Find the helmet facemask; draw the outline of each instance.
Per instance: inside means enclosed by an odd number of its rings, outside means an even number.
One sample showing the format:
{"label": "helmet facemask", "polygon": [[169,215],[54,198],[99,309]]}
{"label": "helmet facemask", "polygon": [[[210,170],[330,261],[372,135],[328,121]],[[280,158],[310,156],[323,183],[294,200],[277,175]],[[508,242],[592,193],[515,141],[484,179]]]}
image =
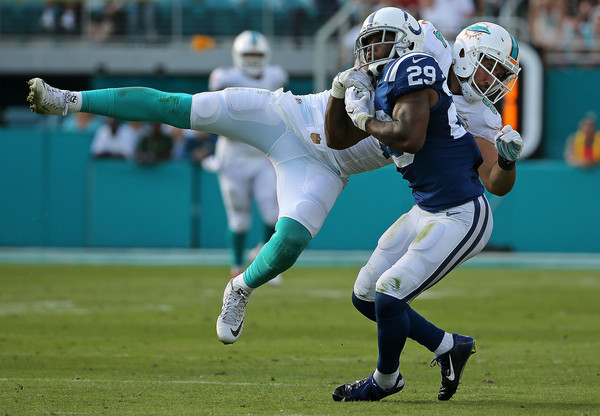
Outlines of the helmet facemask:
{"label": "helmet facemask", "polygon": [[241,70],[250,76],[254,77],[258,77],[261,75],[264,68],[267,64],[267,58],[264,53],[254,52],[241,53],[239,58],[241,62],[238,66]]}
{"label": "helmet facemask", "polygon": [[[391,27],[376,27],[367,30],[358,37],[355,44],[355,55],[358,61],[359,69],[364,67],[374,75],[377,76],[386,64],[399,57],[398,50],[413,49],[413,44],[408,40],[406,32],[397,28]],[[381,45],[392,45],[389,55],[375,60],[375,48]],[[374,37],[380,38],[380,41],[373,41]],[[393,39],[388,33],[394,33]]]}
{"label": "helmet facemask", "polygon": [[[468,101],[478,101],[485,97],[494,104],[510,92],[516,83],[520,69],[518,64],[504,63],[497,59],[498,54],[486,48],[480,48],[479,54],[473,53],[469,53],[469,58],[472,62],[474,68],[472,73],[467,79],[461,79],[461,86],[463,94]],[[484,91],[475,83],[475,77],[479,68],[480,68],[493,78],[493,83]],[[483,64],[485,57],[493,62],[491,68]],[[503,70],[503,75],[499,76],[496,75],[500,66]]]}
{"label": "helmet facemask", "polygon": [[[409,52],[423,51],[424,34],[419,22],[410,14],[401,9],[393,7],[384,7],[372,13],[365,19],[355,44],[354,52],[360,68],[366,68],[373,76],[377,76],[386,64]],[[375,49],[381,49],[382,44],[390,48],[389,55],[375,59]]]}
{"label": "helmet facemask", "polygon": [[[514,37],[502,27],[496,24],[488,22],[478,22],[462,30],[456,38],[453,47],[453,63],[452,68],[459,80],[464,98],[470,102],[475,102],[485,98],[495,103],[504,97],[515,85],[520,71],[519,60],[519,47]],[[480,67],[493,79],[491,85],[483,91],[475,82]]]}

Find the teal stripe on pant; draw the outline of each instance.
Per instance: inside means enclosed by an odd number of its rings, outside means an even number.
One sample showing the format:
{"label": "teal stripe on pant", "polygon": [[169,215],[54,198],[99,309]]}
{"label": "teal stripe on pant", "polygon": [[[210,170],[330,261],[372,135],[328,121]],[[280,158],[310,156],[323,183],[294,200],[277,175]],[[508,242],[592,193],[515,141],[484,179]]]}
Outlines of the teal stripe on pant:
{"label": "teal stripe on pant", "polygon": [[127,87],[125,88],[113,88],[97,90],[82,91],[82,112],[97,114],[129,121],[159,122],[183,129],[189,129],[191,125],[190,119],[192,99],[193,95],[182,93],[168,93],[145,87]]}

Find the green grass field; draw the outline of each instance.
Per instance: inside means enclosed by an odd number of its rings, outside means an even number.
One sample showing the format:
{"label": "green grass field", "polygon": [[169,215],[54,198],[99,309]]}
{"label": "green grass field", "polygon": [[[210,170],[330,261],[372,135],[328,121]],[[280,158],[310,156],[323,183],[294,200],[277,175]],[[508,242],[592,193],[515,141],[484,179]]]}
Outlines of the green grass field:
{"label": "green grass field", "polygon": [[596,360],[600,352],[600,271],[533,270],[529,269],[459,269],[413,303],[413,308],[446,330],[476,336],[478,351],[467,365],[459,391],[450,402],[438,402],[439,368],[428,367],[433,354],[409,340],[400,367],[407,384],[403,392],[376,403],[335,403],[330,392],[339,384],[368,376],[375,368],[377,356],[375,326],[352,309],[350,294],[358,267],[296,267],[286,273],[281,287],[264,286],[254,293],[248,306],[244,334],[236,344],[225,346],[218,341],[214,330],[228,271],[227,267],[181,267],[22,265],[0,264],[0,415],[471,415],[600,415],[600,367]]}

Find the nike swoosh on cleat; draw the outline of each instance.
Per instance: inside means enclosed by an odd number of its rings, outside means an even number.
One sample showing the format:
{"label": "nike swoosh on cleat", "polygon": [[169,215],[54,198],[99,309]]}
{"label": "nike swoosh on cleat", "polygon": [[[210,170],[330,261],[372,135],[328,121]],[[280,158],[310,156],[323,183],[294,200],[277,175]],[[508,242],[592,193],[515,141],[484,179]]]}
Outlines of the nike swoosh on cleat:
{"label": "nike swoosh on cleat", "polygon": [[460,213],[458,212],[446,212],[446,216],[450,216],[455,215]]}
{"label": "nike swoosh on cleat", "polygon": [[412,62],[416,64],[417,63],[425,59],[426,59],[426,57],[422,57],[420,58],[414,58],[413,57]]}
{"label": "nike swoosh on cleat", "polygon": [[450,381],[454,381],[455,377],[455,374],[451,357],[449,355],[449,373],[447,377],[448,380]]}
{"label": "nike swoosh on cleat", "polygon": [[237,337],[239,334],[243,324],[243,321],[242,321],[236,330],[234,330],[230,328],[231,334],[235,337]]}

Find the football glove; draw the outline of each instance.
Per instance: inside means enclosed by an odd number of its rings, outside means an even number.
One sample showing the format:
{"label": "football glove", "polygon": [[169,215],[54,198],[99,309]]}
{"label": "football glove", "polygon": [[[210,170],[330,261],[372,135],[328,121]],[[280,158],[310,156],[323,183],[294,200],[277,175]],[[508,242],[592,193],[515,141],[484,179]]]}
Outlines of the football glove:
{"label": "football glove", "polygon": [[519,157],[523,148],[523,141],[519,133],[513,129],[510,125],[506,125],[494,137],[499,157],[498,164],[499,162],[500,167],[506,170],[513,170],[515,162]]}
{"label": "football glove", "polygon": [[351,68],[348,70],[338,73],[332,82],[331,95],[335,98],[344,99],[345,95],[346,89],[352,86],[360,90],[374,91],[373,78],[361,69]]}
{"label": "football glove", "polygon": [[354,87],[350,87],[346,96],[345,107],[348,114],[354,124],[360,129],[365,131],[365,125],[367,120],[375,115],[373,96],[372,92],[365,90],[360,90]]}

